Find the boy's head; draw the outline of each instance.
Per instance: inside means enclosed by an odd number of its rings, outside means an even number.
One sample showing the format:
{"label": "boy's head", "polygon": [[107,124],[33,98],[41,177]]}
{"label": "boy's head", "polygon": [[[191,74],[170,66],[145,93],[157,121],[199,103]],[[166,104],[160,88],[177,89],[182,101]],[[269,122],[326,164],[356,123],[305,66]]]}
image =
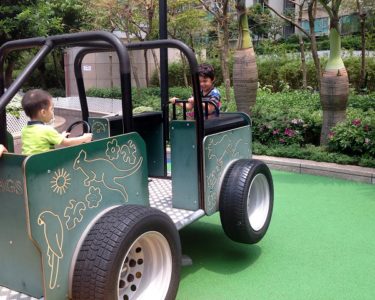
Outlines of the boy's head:
{"label": "boy's head", "polygon": [[214,69],[211,65],[204,63],[205,64],[200,64],[198,67],[198,71],[201,89],[204,91],[202,92],[209,92],[213,86],[214,80],[215,80]]}
{"label": "boy's head", "polygon": [[32,120],[37,120],[46,123],[50,122],[54,118],[53,107],[52,96],[47,92],[40,89],[35,89],[27,92],[24,95],[21,103],[26,115]]}

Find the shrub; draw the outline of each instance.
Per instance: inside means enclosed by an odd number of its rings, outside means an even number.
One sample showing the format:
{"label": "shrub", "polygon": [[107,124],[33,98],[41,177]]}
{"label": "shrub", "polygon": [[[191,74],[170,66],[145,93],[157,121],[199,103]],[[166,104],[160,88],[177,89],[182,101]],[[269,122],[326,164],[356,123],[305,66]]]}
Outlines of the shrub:
{"label": "shrub", "polygon": [[270,145],[276,145],[283,144],[287,145],[294,144],[303,145],[309,143],[318,144],[321,127],[321,115],[319,97],[318,93],[313,93],[306,91],[293,91],[286,93],[271,93],[261,90],[258,93],[256,105],[252,108],[252,115],[254,135],[254,139],[259,141],[263,144]]}
{"label": "shrub", "polygon": [[370,157],[362,156],[351,156],[344,154],[336,152],[328,152],[324,147],[320,147],[312,145],[307,145],[304,147],[300,147],[297,145],[275,145],[271,147],[261,144],[255,141],[252,145],[253,150],[253,154],[258,155],[264,155],[280,157],[287,157],[291,158],[311,160],[324,162],[328,162],[341,164],[345,164],[358,165],[366,167],[375,167],[375,159]]}
{"label": "shrub", "polygon": [[348,112],[347,120],[336,125],[331,131],[329,135],[329,149],[332,151],[344,153],[350,155],[364,155],[375,158],[375,111],[371,109],[366,112],[358,110],[352,110]]}

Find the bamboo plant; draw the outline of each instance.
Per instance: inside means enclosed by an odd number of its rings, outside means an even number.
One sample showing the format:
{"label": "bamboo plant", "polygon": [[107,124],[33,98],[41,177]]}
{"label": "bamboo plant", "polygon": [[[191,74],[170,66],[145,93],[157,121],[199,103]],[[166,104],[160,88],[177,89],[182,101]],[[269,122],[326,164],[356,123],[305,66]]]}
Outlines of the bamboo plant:
{"label": "bamboo plant", "polygon": [[339,10],[342,0],[334,0],[330,1],[326,0],[319,0],[319,1],[327,12],[330,18],[330,31],[329,35],[330,45],[330,53],[328,61],[322,76],[321,83],[320,96],[323,112],[323,122],[321,136],[321,144],[325,145],[328,141],[328,136],[332,127],[333,127],[339,122],[344,120],[346,116],[346,110],[349,92],[349,84],[348,75],[345,66],[341,57],[341,42],[339,22]]}
{"label": "bamboo plant", "polygon": [[250,114],[251,107],[255,106],[258,83],[258,76],[255,53],[253,47],[252,41],[248,24],[248,20],[246,10],[246,0],[236,0],[236,7],[238,16],[239,30],[238,45],[234,55],[233,78],[234,93],[237,106],[237,110]]}

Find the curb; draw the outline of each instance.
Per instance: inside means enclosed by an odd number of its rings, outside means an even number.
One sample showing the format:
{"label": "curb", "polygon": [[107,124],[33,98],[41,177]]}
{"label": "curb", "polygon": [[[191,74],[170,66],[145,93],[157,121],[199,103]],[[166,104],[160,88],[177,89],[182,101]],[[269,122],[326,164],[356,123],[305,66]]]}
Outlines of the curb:
{"label": "curb", "polygon": [[356,166],[348,165],[341,165],[333,163],[318,162],[307,160],[285,158],[268,156],[261,156],[253,155],[253,159],[258,159],[264,161],[268,165],[270,169],[287,171],[292,172],[303,174],[308,174],[331,177],[366,183],[375,184],[375,168],[368,168]]}

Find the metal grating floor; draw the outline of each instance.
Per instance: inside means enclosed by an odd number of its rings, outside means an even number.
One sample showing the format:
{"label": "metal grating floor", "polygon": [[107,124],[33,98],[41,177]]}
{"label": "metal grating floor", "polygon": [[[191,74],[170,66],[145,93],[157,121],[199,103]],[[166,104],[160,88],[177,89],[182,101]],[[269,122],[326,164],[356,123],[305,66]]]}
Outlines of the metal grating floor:
{"label": "metal grating floor", "polygon": [[[149,180],[149,185],[150,203],[151,207],[156,208],[164,212],[169,215],[175,224],[178,230],[198,219],[204,215],[204,210],[191,211],[182,209],[172,208],[172,184],[171,180],[167,179],[157,179],[153,178]],[[0,286],[0,300],[38,300],[35,298],[10,290],[7,288]]]}
{"label": "metal grating floor", "polygon": [[[37,299],[21,293],[16,292],[0,286],[0,300],[37,300]],[[41,299],[43,299],[42,297]]]}
{"label": "metal grating floor", "polygon": [[193,211],[181,209],[173,208],[172,205],[172,181],[168,179],[158,179],[152,178],[149,182],[150,206],[157,208],[165,213],[170,216],[173,221],[176,225],[177,229],[180,229],[204,215],[203,210]]}

